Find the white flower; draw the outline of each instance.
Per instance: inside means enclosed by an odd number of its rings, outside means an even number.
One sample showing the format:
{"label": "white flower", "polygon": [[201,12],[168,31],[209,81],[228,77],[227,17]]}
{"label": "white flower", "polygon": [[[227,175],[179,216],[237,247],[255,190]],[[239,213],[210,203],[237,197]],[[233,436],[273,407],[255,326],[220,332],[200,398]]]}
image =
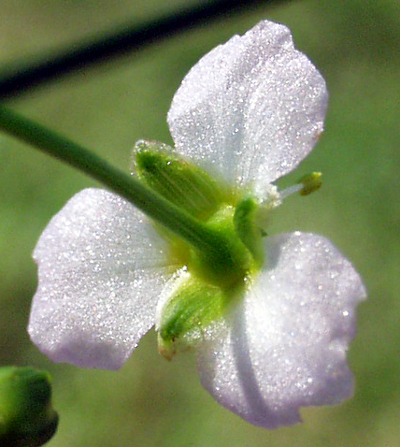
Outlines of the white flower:
{"label": "white flower", "polygon": [[[239,301],[210,328],[204,327],[204,341],[198,345],[198,366],[202,384],[223,405],[254,424],[270,428],[297,423],[300,419],[298,407],[337,403],[352,394],[353,379],[345,359],[346,349],[355,332],[355,306],[366,296],[361,280],[349,261],[328,241],[321,236],[296,232],[265,238],[265,262],[258,274],[252,279]],[[103,190],[87,189],[76,195],[51,221],[38,242],[33,256],[39,265],[39,285],[33,303],[28,332],[35,344],[54,361],[72,363],[78,366],[117,369],[125,362],[143,335],[155,324],[157,303],[171,285],[167,283],[179,266],[168,265],[167,242],[161,240],[139,211],[124,199]],[[251,189],[259,197],[272,189],[269,184],[294,169],[311,150],[322,132],[327,100],[325,81],[308,59],[294,48],[289,31],[284,26],[264,21],[241,37],[237,36],[212,51],[197,63],[184,79],[173,100],[168,120],[177,151],[192,161],[219,175],[235,187]]]}

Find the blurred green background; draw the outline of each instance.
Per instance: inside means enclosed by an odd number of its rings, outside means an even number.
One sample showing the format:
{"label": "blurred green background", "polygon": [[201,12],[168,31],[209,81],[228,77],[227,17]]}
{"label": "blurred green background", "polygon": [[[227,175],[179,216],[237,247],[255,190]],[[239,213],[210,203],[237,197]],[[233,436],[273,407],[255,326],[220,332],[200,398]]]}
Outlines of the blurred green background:
{"label": "blurred green background", "polygon": [[[311,156],[281,184],[289,184],[308,171],[321,170],[324,174],[324,188],[306,199],[291,199],[276,213],[272,231],[310,230],[328,236],[352,261],[364,279],[370,299],[359,307],[358,334],[350,349],[349,358],[357,383],[355,397],[338,407],[303,409],[304,425],[269,431],[252,426],[216,404],[199,384],[193,353],[178,355],[170,364],[158,356],[154,331],[148,334],[120,372],[83,370],[67,365],[53,365],[31,345],[26,333],[30,302],[36,286],[36,267],[30,256],[36,241],[48,221],[75,192],[96,184],[88,177],[5,136],[0,137],[0,364],[32,365],[50,370],[54,380],[54,403],[61,416],[59,431],[48,447],[219,446],[398,446],[400,437],[400,303],[398,293],[400,286],[399,118],[400,114],[400,2],[396,0],[298,0],[260,6],[238,15],[210,23],[148,47],[142,51],[91,69],[82,70],[60,81],[45,85],[7,103],[10,107],[82,143],[124,170],[129,170],[130,151],[136,139],[145,138],[171,142],[165,118],[172,97],[185,73],[204,54],[236,33],[242,33],[264,18],[284,23],[291,28],[297,46],[311,58],[326,78],[331,97],[324,136]],[[17,60],[25,63],[46,51],[60,49],[88,36],[106,31],[129,20],[138,23],[201,1],[189,0],[29,0],[19,1],[3,0],[0,4],[0,61],[5,67]]]}

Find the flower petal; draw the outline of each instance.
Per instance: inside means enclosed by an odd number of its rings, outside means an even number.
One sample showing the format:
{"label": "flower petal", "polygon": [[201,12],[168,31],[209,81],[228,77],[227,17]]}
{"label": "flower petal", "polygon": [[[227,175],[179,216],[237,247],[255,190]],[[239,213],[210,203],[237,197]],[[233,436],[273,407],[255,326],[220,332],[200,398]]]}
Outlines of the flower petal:
{"label": "flower petal", "polygon": [[352,395],[353,377],[346,363],[345,355],[348,344],[355,334],[355,308],[358,302],[365,298],[365,290],[358,275],[352,266],[330,242],[319,236],[299,232],[267,238],[268,264],[255,280],[243,301],[224,322],[225,334],[212,342],[204,342],[199,353],[199,368],[202,384],[215,397],[217,401],[253,424],[271,428],[300,422],[299,407],[312,405],[335,404]]}
{"label": "flower petal", "polygon": [[325,83],[322,77],[306,56],[294,48],[290,32],[285,26],[266,21],[262,21],[242,37],[235,36],[225,44],[217,47],[200,60],[185,77],[173,100],[168,116],[169,126],[177,148],[183,154],[220,172],[225,180],[245,184],[253,181],[265,184],[273,181],[294,169],[311,150],[322,132],[327,102],[327,93]]}
{"label": "flower petal", "polygon": [[68,362],[78,366],[108,369],[118,369],[126,360],[141,338],[155,322],[155,310],[158,298],[167,279],[162,274],[162,248],[156,245],[144,222],[144,217],[133,205],[116,195],[100,189],[86,189],[72,198],[67,204],[51,221],[41,236],[33,255],[39,266],[39,286],[33,302],[28,331],[34,343],[55,362]]}

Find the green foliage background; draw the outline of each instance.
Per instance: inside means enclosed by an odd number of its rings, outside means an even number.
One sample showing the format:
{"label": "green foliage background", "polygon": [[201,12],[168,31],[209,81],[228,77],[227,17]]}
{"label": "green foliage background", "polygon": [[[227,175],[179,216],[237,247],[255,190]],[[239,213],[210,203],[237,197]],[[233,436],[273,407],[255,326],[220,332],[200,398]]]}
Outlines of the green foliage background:
{"label": "green foliage background", "polygon": [[[326,78],[331,97],[325,134],[314,152],[295,173],[281,181],[288,184],[310,170],[321,170],[324,174],[324,189],[308,198],[290,200],[277,212],[272,231],[313,231],[329,237],[352,261],[363,277],[369,292],[369,300],[360,306],[358,335],[349,352],[349,360],[357,380],[356,397],[339,406],[303,410],[304,424],[272,431],[253,427],[221,407],[202,389],[197,377],[194,354],[178,355],[170,364],[158,356],[154,332],[147,335],[126,365],[118,372],[83,370],[67,365],[54,365],[32,346],[25,332],[31,299],[36,287],[36,267],[30,256],[37,239],[48,221],[75,192],[96,184],[90,179],[16,141],[0,134],[0,364],[32,365],[50,370],[54,379],[54,403],[61,416],[59,431],[48,447],[216,446],[372,446],[398,447],[400,412],[400,303],[398,295],[400,284],[399,118],[400,114],[400,3],[396,0],[299,0],[260,6],[240,15],[210,23],[151,46],[142,51],[92,69],[83,70],[58,82],[51,83],[8,102],[9,106],[89,147],[121,168],[129,170],[130,150],[137,139],[145,138],[171,142],[165,118],[172,97],[185,73],[204,54],[236,33],[242,33],[264,18],[284,23],[291,28],[297,46],[312,59]],[[115,0],[5,0],[0,3],[0,59],[4,67],[15,61],[28,62],[36,55],[57,49],[131,20],[139,23],[189,4],[199,4],[201,0]]]}

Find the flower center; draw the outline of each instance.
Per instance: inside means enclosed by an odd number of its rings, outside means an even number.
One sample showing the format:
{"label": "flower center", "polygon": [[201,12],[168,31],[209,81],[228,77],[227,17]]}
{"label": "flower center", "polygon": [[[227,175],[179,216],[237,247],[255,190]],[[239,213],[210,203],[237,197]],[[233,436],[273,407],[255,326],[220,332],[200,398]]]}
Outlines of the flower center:
{"label": "flower center", "polygon": [[279,193],[274,185],[267,185],[261,193],[256,191],[257,198],[229,187],[217,181],[205,171],[181,158],[166,144],[141,140],[136,145],[134,151],[134,173],[139,180],[169,201],[173,205],[196,220],[196,236],[191,243],[190,238],[184,240],[158,224],[157,229],[161,237],[166,240],[169,247],[170,264],[178,266],[178,272],[167,287],[158,307],[156,327],[158,331],[159,350],[168,359],[172,357],[178,347],[191,347],[201,340],[210,326],[225,314],[234,301],[242,296],[264,263],[264,251],[262,239],[266,234],[264,230],[271,210],[280,204],[283,198],[295,192],[307,194],[320,187],[320,174],[316,173],[306,176],[299,181],[300,184]]}
{"label": "flower center", "polygon": [[[248,212],[248,201],[242,201],[236,208],[231,205],[223,204],[206,222],[208,228],[214,230],[217,235],[215,250],[211,251],[201,251],[191,247],[181,247],[183,255],[181,261],[182,267],[171,281],[165,291],[165,295],[159,304],[157,315],[156,327],[158,331],[158,341],[160,353],[168,359],[172,358],[177,349],[185,349],[194,346],[206,336],[213,324],[226,314],[233,303],[242,296],[249,284],[261,265],[261,231],[255,229],[251,224],[252,206]],[[218,244],[226,255],[219,256]]]}
{"label": "flower center", "polygon": [[220,318],[234,299],[242,294],[248,280],[263,264],[262,233],[255,223],[259,206],[253,198],[240,199],[238,192],[217,181],[203,170],[178,157],[171,148],[163,144],[154,142],[139,141],[135,146],[134,157],[134,172],[141,181],[175,205],[201,222],[207,235],[204,248],[196,247],[172,234],[169,230],[157,227],[160,236],[166,240],[170,249],[170,262],[182,269],[179,281],[175,278],[159,313],[158,327],[160,350],[167,358],[171,358],[177,344],[192,346],[196,337],[201,337],[201,329]]}

